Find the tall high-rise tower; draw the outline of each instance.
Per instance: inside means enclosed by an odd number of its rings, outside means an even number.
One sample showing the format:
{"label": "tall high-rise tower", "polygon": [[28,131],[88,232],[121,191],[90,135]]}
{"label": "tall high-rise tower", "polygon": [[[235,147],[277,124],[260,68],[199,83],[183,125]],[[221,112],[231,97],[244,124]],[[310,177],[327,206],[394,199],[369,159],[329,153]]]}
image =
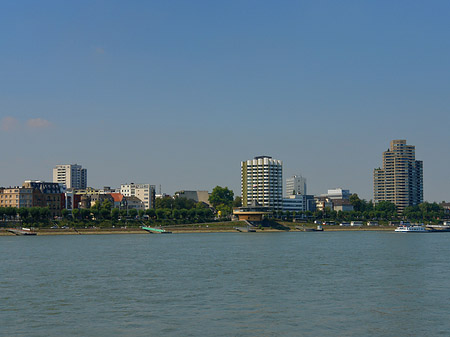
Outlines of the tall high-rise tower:
{"label": "tall high-rise tower", "polygon": [[253,160],[241,161],[241,193],[243,206],[249,206],[253,201],[257,201],[261,206],[273,208],[275,210],[281,210],[283,206],[283,200],[282,195],[283,191],[282,186],[282,161],[266,156],[257,156]]}
{"label": "tall high-rise tower", "polygon": [[389,201],[395,204],[400,213],[408,206],[417,205],[423,202],[423,162],[415,159],[415,146],[407,145],[405,140],[393,140],[390,144],[390,148],[383,153],[383,167],[374,169],[374,202],[377,203],[380,201]]}
{"label": "tall high-rise tower", "polygon": [[66,188],[81,189],[85,189],[87,186],[87,169],[83,169],[81,165],[73,164],[69,164],[65,165],[57,165],[53,170],[53,183],[59,183],[63,184]]}

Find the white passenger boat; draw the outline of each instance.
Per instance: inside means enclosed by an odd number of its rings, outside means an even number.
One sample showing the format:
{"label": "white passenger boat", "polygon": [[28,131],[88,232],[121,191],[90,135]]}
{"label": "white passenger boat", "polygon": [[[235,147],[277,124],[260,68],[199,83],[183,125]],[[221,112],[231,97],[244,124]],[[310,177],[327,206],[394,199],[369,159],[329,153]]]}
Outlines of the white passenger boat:
{"label": "white passenger boat", "polygon": [[422,226],[418,225],[401,225],[394,230],[397,232],[406,232],[423,233],[428,232],[426,228]]}

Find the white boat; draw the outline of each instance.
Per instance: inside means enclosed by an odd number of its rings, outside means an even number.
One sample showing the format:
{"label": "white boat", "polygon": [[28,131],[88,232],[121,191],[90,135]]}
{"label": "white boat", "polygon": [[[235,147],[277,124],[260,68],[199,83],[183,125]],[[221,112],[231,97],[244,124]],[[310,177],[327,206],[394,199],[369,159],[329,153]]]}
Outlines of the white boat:
{"label": "white boat", "polygon": [[395,232],[408,232],[423,233],[428,232],[425,227],[418,225],[399,225],[395,230]]}

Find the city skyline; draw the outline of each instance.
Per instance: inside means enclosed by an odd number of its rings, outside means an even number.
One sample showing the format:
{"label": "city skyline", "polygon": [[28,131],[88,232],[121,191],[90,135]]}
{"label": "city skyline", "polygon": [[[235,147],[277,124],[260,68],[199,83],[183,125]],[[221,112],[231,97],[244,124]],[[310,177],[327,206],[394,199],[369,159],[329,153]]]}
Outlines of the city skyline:
{"label": "city skyline", "polygon": [[264,154],[283,160],[283,175],[287,177],[300,173],[308,179],[308,192],[317,195],[338,187],[348,189],[367,200],[373,199],[373,168],[379,166],[379,157],[391,139],[405,139],[416,146],[417,157],[424,161],[424,201],[449,201],[450,182],[446,171],[450,158],[445,155],[450,139],[446,126],[450,123],[450,76],[448,34],[450,5],[447,1],[398,3],[312,2],[288,3],[232,1],[224,3],[197,1],[185,4],[159,0],[151,3],[91,2],[62,3],[25,1],[20,3],[8,2],[0,4],[1,37],[4,51],[0,56],[2,79],[0,83],[0,141],[3,145],[0,166],[0,186],[21,185],[24,179],[52,180],[51,168],[58,163],[80,163],[89,170],[89,185],[99,187],[129,182],[154,184],[170,195],[179,190],[211,190],[216,185],[227,186],[239,195],[240,174],[239,162]]}

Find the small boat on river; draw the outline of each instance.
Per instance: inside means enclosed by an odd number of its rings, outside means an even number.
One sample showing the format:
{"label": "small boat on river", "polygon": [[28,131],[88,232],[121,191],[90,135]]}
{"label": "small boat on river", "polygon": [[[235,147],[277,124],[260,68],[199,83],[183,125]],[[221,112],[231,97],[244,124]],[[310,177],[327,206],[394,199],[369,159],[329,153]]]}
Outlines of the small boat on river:
{"label": "small boat on river", "polygon": [[142,229],[150,233],[159,234],[168,234],[172,233],[172,232],[164,230],[165,229],[158,228],[154,228],[146,226],[141,226]]}
{"label": "small boat on river", "polygon": [[29,228],[23,228],[19,229],[15,228],[8,228],[5,230],[16,235],[37,235],[37,233],[30,230],[32,229]]}
{"label": "small boat on river", "polygon": [[301,226],[296,226],[296,228],[302,230],[306,232],[319,232],[324,231],[323,227],[320,225],[318,225],[317,228],[305,227],[306,226],[300,227]]}
{"label": "small boat on river", "polygon": [[395,232],[420,233],[426,233],[430,231],[426,229],[426,228],[420,225],[399,225],[395,230]]}

